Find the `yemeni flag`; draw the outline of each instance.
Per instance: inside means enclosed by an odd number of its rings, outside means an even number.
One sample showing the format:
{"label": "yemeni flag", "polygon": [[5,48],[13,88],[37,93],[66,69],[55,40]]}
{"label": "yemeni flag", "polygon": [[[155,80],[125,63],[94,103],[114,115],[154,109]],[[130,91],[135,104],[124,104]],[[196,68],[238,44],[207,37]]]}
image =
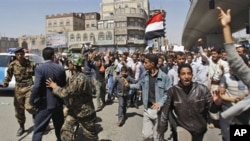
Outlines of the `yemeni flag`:
{"label": "yemeni flag", "polygon": [[164,32],[163,13],[161,12],[154,14],[146,23],[145,35],[145,39],[148,40],[150,40],[154,38],[163,37],[165,33]]}

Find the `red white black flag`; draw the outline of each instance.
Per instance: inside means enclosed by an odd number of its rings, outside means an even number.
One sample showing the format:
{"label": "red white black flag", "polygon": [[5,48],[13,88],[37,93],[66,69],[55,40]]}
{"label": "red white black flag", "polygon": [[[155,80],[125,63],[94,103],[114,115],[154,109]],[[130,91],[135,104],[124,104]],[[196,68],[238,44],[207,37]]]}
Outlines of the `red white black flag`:
{"label": "red white black flag", "polygon": [[147,40],[151,40],[151,39],[159,37],[163,37],[164,35],[164,28],[163,17],[163,13],[161,12],[154,14],[146,23],[145,35],[145,39]]}

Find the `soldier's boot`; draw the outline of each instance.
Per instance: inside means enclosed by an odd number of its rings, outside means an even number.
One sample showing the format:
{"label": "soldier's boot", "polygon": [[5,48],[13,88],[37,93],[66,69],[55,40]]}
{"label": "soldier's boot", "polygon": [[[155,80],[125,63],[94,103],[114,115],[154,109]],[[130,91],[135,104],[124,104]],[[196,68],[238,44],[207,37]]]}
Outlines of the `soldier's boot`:
{"label": "soldier's boot", "polygon": [[21,136],[25,131],[24,126],[24,124],[20,124],[20,126],[18,130],[17,131],[17,136]]}

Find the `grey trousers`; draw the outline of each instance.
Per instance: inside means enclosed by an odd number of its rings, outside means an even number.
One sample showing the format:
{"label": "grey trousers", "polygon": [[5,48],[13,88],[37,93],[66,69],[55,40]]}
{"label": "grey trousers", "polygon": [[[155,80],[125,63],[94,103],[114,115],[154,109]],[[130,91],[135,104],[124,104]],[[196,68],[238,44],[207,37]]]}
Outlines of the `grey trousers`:
{"label": "grey trousers", "polygon": [[153,141],[164,141],[164,134],[160,134],[156,131],[158,122],[158,111],[150,108],[146,109],[144,109],[143,123],[142,132],[143,140],[147,141],[148,140],[153,139]]}

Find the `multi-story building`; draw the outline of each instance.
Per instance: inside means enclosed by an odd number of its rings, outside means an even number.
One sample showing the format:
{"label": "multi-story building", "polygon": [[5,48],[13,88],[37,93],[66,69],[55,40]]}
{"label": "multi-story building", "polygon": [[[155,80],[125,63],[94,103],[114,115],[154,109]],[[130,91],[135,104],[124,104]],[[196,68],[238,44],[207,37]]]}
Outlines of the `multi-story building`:
{"label": "multi-story building", "polygon": [[66,14],[68,13],[53,15],[47,15],[46,18],[46,30],[47,46],[58,47],[62,47],[62,48],[74,46],[78,47],[79,45],[77,44],[82,44],[86,42],[90,42],[90,40],[94,40],[93,39],[89,37],[91,35],[92,38],[92,34],[88,34],[83,31],[96,31],[97,27],[98,20],[100,20],[100,14],[96,12],[92,12],[94,13],[72,13]]}
{"label": "multi-story building", "polygon": [[39,55],[41,55],[41,50],[45,48],[46,46],[46,39],[45,35],[24,35],[18,38],[18,42],[19,46],[25,48],[23,49],[27,49],[30,52],[35,53]]}
{"label": "multi-story building", "polygon": [[87,43],[92,45],[96,45],[96,39],[98,39],[98,23],[100,19],[100,14],[96,12],[91,12],[93,13],[83,13],[83,14],[85,18],[85,29],[83,30],[75,31],[71,31],[67,33],[67,43],[69,48],[80,48],[82,45]]}
{"label": "multi-story building", "polygon": [[120,1],[114,0],[102,0],[101,7],[101,11],[102,19],[105,20],[113,20],[114,22],[114,43],[112,47],[122,50],[125,48],[131,51],[133,51],[136,49],[144,49],[146,45],[144,38],[145,28],[145,24],[148,17],[149,9],[149,4],[148,0],[118,0]]}
{"label": "multi-story building", "polygon": [[[80,48],[83,43],[89,43],[93,46],[97,47],[101,50],[108,48],[112,49],[128,49],[132,51],[136,49],[145,49],[144,31],[145,33],[145,23],[148,17],[149,9],[149,4],[148,0],[102,0],[100,5],[101,9],[101,13],[94,12],[90,13],[81,13],[61,14],[46,16],[46,34],[57,34],[66,33],[66,37],[67,39],[65,44],[69,47],[75,47]],[[79,21],[75,22],[77,18]],[[79,27],[84,26],[81,28]]]}
{"label": "multi-story building", "polygon": [[14,48],[19,47],[18,43],[18,39],[16,38],[1,37],[0,40],[0,52],[7,52],[8,48]]}
{"label": "multi-story building", "polygon": [[65,14],[47,15],[46,16],[46,34],[55,33],[68,32],[72,31],[85,30],[85,17],[83,13],[63,13]]}

